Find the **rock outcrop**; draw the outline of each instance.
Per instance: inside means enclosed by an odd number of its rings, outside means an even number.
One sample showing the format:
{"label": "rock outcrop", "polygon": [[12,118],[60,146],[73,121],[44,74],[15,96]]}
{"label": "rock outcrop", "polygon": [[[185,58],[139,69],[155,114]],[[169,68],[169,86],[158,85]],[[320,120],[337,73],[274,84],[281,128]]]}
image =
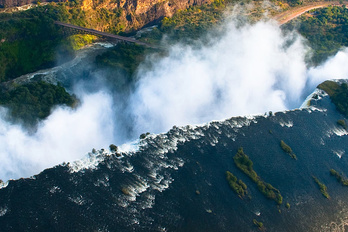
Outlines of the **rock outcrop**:
{"label": "rock outcrop", "polygon": [[[109,0],[100,1],[96,0],[82,0],[81,6],[79,6],[91,20],[86,24],[92,26],[96,29],[103,30],[108,30],[109,26],[111,26],[104,22],[97,24],[92,22],[94,18],[99,18],[98,11],[102,9],[102,8],[113,11],[119,9],[122,15],[124,27],[128,30],[132,28],[136,29],[148,24],[161,20],[164,17],[171,17],[176,11],[188,8],[189,6],[200,5],[211,2],[211,0],[121,0],[117,1]],[[7,8],[23,6],[29,4],[34,4],[38,2],[52,2],[51,0],[0,0],[0,8]],[[63,0],[54,0],[53,2],[63,2]]]}
{"label": "rock outcrop", "polygon": [[[35,4],[39,2],[52,2],[54,1],[49,1],[43,0],[45,1],[35,0],[0,0],[0,6],[1,8],[18,7],[30,4]],[[63,2],[63,0],[56,0],[53,2]]]}

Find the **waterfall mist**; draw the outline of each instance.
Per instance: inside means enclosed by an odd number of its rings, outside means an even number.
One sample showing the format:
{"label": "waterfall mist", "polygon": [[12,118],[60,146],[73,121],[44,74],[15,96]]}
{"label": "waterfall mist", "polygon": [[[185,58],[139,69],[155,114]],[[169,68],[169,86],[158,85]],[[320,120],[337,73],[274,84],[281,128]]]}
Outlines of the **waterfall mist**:
{"label": "waterfall mist", "polygon": [[153,64],[151,69],[144,65],[140,65],[137,71],[138,81],[133,91],[126,96],[104,91],[101,84],[93,93],[82,88],[75,88],[77,96],[81,99],[81,105],[76,109],[57,107],[48,118],[40,123],[36,132],[30,134],[19,125],[14,125],[5,121],[6,110],[1,110],[0,123],[0,179],[7,180],[11,178],[27,177],[38,173],[44,169],[60,163],[72,161],[82,157],[93,148],[106,148],[112,143],[118,145],[137,139],[143,132],[160,133],[165,132],[174,125],[199,124],[241,115],[254,114],[262,114],[269,111],[278,111],[299,107],[304,99],[322,81],[335,78],[347,78],[348,50],[343,50],[319,67],[308,69],[305,62],[305,55],[308,49],[303,40],[296,32],[285,35],[276,23],[271,21],[257,23],[253,25],[236,26],[233,20],[226,23],[220,36],[211,36],[207,46],[192,46],[177,44],[171,47],[166,57],[148,57],[146,61]]}

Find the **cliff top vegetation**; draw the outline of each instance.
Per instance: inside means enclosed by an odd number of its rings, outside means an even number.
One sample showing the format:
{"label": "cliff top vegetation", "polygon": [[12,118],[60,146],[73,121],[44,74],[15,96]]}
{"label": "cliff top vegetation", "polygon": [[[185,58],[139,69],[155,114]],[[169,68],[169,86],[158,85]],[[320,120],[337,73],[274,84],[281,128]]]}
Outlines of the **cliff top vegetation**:
{"label": "cliff top vegetation", "polygon": [[326,81],[317,86],[319,87],[318,88],[323,90],[330,96],[331,100],[335,105],[338,111],[347,117],[348,115],[348,100],[347,102],[348,96],[348,87],[347,83],[340,83],[332,81]]}

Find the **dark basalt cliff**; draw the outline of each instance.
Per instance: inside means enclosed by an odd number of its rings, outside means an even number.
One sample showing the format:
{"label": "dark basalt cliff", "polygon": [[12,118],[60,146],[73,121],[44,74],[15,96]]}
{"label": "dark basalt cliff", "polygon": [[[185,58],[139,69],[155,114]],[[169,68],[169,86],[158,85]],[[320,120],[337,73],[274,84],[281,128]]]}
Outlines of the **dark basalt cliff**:
{"label": "dark basalt cliff", "polygon": [[[150,135],[140,141],[138,151],[118,154],[104,150],[89,154],[85,159],[74,163],[56,166],[28,179],[13,180],[0,190],[0,231],[249,231],[259,231],[258,222],[264,223],[260,230],[275,231],[329,231],[343,225],[348,213],[348,188],[337,181],[330,173],[330,169],[334,169],[346,176],[348,172],[348,159],[347,154],[348,132],[336,122],[344,118],[336,109],[324,91],[318,91],[313,97],[309,108],[252,117],[237,117],[200,126],[175,127],[165,134]],[[233,158],[240,146],[253,162],[253,169],[263,180],[279,190],[284,201],[279,205],[261,193],[258,186],[235,165]],[[226,179],[225,172],[229,171],[247,185],[250,197],[242,198],[233,192]],[[281,140],[285,141],[291,148],[297,159],[293,158],[283,151],[280,145]],[[326,185],[330,200],[324,197],[313,177]]]}

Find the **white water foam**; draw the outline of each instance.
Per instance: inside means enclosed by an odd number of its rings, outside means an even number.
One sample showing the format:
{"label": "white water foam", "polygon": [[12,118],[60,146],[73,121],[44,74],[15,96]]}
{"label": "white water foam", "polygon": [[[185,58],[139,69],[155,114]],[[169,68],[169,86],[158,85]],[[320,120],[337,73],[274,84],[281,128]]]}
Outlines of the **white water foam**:
{"label": "white water foam", "polygon": [[[301,108],[309,108],[311,105],[311,100],[315,99],[316,100],[319,100],[326,96],[328,96],[328,94],[322,90],[321,90],[317,88],[311,93],[311,94],[307,96],[307,97],[304,101],[300,107]],[[314,97],[316,96],[316,99]]]}
{"label": "white water foam", "polygon": [[110,154],[104,151],[106,150],[102,150],[100,151],[96,151],[96,153],[88,153],[88,155],[83,158],[79,160],[77,160],[71,163],[68,163],[68,167],[69,167],[71,173],[78,172],[88,169],[96,169],[100,162],[104,161],[104,159],[105,155],[109,155]]}
{"label": "white water foam", "polygon": [[346,153],[345,152],[344,150],[333,150],[333,153],[339,157],[341,160],[342,156]]}
{"label": "white water foam", "polygon": [[10,181],[2,182],[4,181],[0,181],[0,189],[5,188],[8,186],[9,182]]}
{"label": "white water foam", "polygon": [[332,128],[326,133],[327,137],[331,137],[332,135],[341,136],[348,135],[348,133],[346,129],[340,127],[336,127],[336,126]]}
{"label": "white water foam", "polygon": [[107,175],[102,178],[98,179],[97,179],[95,183],[94,182],[94,186],[99,187],[101,186],[108,187],[110,186],[109,180],[109,176]]}
{"label": "white water foam", "polygon": [[293,127],[293,122],[290,120],[286,122],[284,120],[280,120],[279,123],[282,127],[289,127],[287,128]]}
{"label": "white water foam", "polygon": [[[163,155],[176,151],[179,144],[182,144],[188,141],[198,139],[204,136],[204,131],[212,127],[218,130],[222,126],[228,126],[237,129],[241,128],[245,126],[249,126],[252,122],[257,123],[255,116],[247,116],[245,117],[240,117],[222,121],[213,121],[201,126],[193,126],[189,125],[184,127],[179,128],[175,126],[167,134],[149,135],[144,139],[143,139],[119,146],[120,156],[120,160],[125,155],[132,156],[133,153],[154,147],[153,153],[160,159],[168,159]],[[82,171],[88,169],[96,169],[100,162],[102,162],[106,159],[104,158],[114,154],[104,149],[98,151],[89,153],[83,158],[67,164],[71,173]],[[184,162],[179,159],[176,164],[160,163],[165,168],[172,168],[176,170],[180,167],[182,167]],[[123,166],[123,172],[134,172],[134,167],[127,161]],[[210,138],[210,143],[213,147],[218,142],[218,138],[215,135]]]}
{"label": "white water foam", "polygon": [[52,194],[57,192],[61,192],[61,191],[60,187],[56,186],[53,186],[49,191],[51,192],[49,193],[53,193]]}
{"label": "white water foam", "polygon": [[76,197],[68,197],[68,199],[72,202],[73,202],[78,205],[84,205],[86,202],[82,196],[80,195]]}
{"label": "white water foam", "polygon": [[4,216],[8,211],[8,208],[6,207],[0,207],[0,217]]}

